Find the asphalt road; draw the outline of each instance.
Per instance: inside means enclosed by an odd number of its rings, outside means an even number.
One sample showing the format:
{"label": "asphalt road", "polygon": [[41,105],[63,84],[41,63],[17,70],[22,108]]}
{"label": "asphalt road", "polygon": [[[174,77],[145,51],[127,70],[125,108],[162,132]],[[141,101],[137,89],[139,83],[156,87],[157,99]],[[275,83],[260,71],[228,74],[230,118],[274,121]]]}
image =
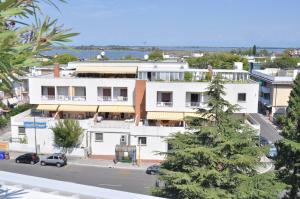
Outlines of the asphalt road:
{"label": "asphalt road", "polygon": [[275,129],[271,123],[270,125],[270,121],[266,121],[266,119],[261,114],[257,113],[252,113],[254,114],[250,114],[260,125],[261,136],[262,136],[271,141],[274,143],[275,142],[278,140],[282,139],[282,136],[281,136],[276,128]]}
{"label": "asphalt road", "polygon": [[154,185],[156,178],[155,176],[147,175],[144,171],[138,170],[132,170],[109,168],[100,168],[96,167],[82,166],[68,165],[64,167],[58,168],[54,166],[40,166],[39,162],[37,165],[18,164],[13,161],[15,160],[4,160],[0,162],[0,170],[10,172],[40,177],[57,180],[70,182],[87,185],[130,192],[150,195],[150,188]]}

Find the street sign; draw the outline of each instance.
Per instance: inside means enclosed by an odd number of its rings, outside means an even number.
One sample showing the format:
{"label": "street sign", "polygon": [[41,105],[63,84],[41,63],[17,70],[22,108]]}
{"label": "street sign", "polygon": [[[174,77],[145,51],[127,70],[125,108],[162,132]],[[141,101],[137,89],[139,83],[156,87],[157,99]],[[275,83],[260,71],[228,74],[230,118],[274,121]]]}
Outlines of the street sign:
{"label": "street sign", "polygon": [[24,124],[24,128],[32,128],[43,129],[47,128],[47,126],[46,122],[35,122],[35,125],[34,122],[26,122],[25,120]]}

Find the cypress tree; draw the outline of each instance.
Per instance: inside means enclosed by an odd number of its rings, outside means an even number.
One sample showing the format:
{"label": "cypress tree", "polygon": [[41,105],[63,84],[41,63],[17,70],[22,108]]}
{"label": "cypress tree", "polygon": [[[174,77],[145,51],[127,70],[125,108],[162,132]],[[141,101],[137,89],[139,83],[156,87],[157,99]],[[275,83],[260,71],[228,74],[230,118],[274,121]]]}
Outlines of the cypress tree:
{"label": "cypress tree", "polygon": [[[162,164],[162,168],[158,178],[165,185],[154,189],[153,194],[169,198],[182,199],[186,198],[193,199],[237,198],[274,198],[278,192],[273,187],[272,176],[258,175],[256,171],[257,166],[260,165],[260,158],[262,154],[262,150],[258,146],[257,138],[252,129],[241,121],[233,117],[233,110],[236,108],[233,106],[222,97],[225,95],[223,83],[220,77],[215,77],[210,84],[208,88],[209,100],[209,111],[199,110],[200,113],[204,112],[211,115],[210,119],[215,122],[207,122],[199,126],[194,126],[184,133],[177,133],[167,140],[172,149],[166,153],[166,159]],[[258,185],[268,185],[268,190],[263,186]],[[256,182],[259,178],[259,183]],[[270,189],[273,192],[269,193]]]}
{"label": "cypress tree", "polygon": [[278,151],[278,155],[276,161],[276,166],[280,171],[280,176],[285,183],[291,186],[289,191],[285,197],[288,198],[297,198],[297,194],[300,190],[300,75],[299,73],[294,81],[293,89],[290,94],[286,115],[286,119],[283,131],[282,132],[284,139],[280,141],[276,144]]}

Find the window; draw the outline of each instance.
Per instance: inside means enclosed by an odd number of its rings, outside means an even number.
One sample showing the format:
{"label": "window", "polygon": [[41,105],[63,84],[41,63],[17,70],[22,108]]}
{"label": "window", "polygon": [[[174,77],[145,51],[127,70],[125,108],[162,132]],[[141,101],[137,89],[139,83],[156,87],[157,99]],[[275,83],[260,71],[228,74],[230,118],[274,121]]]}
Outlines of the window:
{"label": "window", "polygon": [[147,138],[145,137],[138,137],[138,144],[145,145],[147,145]]}
{"label": "window", "polygon": [[95,142],[103,142],[103,133],[95,133]]}
{"label": "window", "polygon": [[25,128],[23,127],[18,127],[18,134],[21,135],[25,135]]}
{"label": "window", "polygon": [[238,101],[243,102],[247,101],[246,100],[246,93],[238,93]]}

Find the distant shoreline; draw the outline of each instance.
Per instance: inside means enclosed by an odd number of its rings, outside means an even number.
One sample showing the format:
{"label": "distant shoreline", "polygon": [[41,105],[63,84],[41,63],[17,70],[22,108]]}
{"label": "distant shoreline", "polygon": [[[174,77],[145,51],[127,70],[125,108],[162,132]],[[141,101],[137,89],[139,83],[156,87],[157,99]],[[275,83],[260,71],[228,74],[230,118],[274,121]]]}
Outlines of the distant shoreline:
{"label": "distant shoreline", "polygon": [[[152,51],[156,49],[158,49],[164,51],[180,51],[201,52],[213,52],[224,51],[224,52],[233,50],[234,49],[243,49],[241,50],[252,48],[250,47],[221,47],[201,46],[129,46],[109,45],[102,46],[94,45],[82,45],[80,46],[56,47],[54,48],[57,49],[65,49],[72,48],[78,50],[98,50],[96,51],[102,50],[106,51],[108,50],[112,50],[119,51],[117,50],[124,51]],[[259,47],[258,45],[257,49],[259,50],[263,50],[264,49],[269,51],[280,52],[290,48],[288,47]]]}

